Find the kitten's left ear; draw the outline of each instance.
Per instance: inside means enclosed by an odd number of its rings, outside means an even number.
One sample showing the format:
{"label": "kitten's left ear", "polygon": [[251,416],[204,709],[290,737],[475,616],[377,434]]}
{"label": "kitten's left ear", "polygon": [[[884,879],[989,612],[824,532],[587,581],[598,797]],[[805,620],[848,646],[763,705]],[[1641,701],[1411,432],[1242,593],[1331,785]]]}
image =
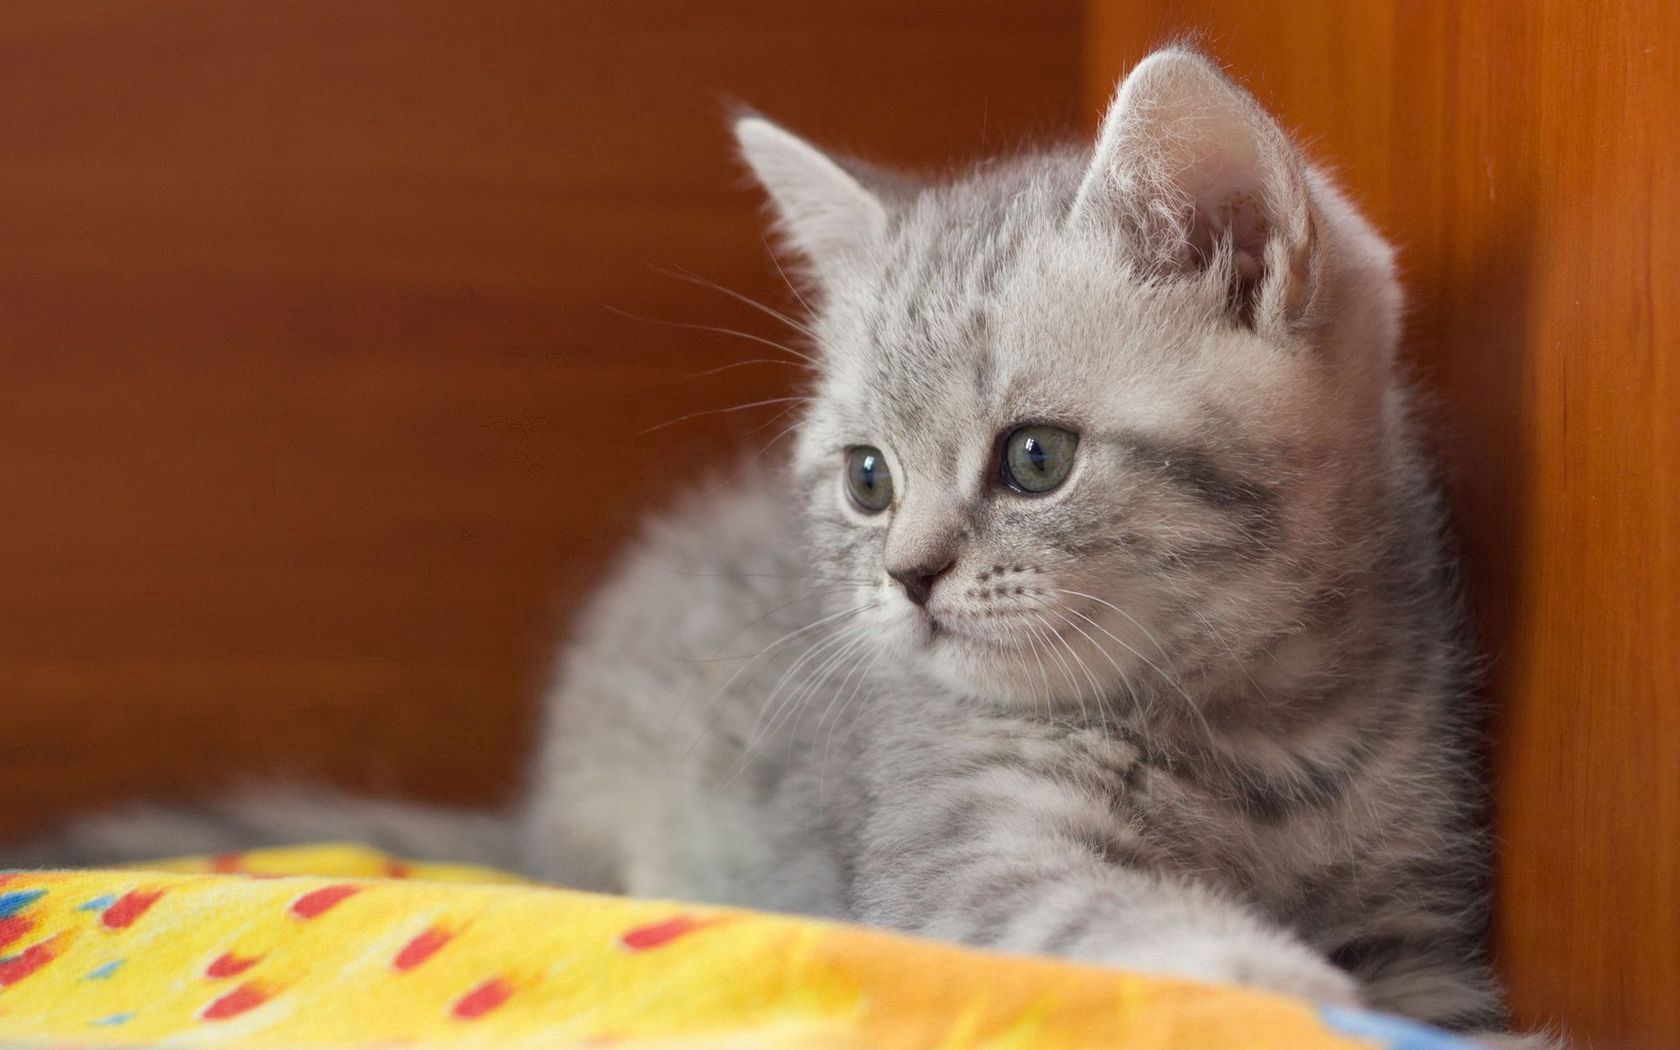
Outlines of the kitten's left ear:
{"label": "kitten's left ear", "polygon": [[[1181,48],[1150,54],[1123,82],[1106,116],[1092,162],[1077,195],[1071,220],[1118,224],[1147,271],[1162,275],[1211,275],[1216,264],[1224,271],[1232,314],[1255,328],[1299,323],[1311,305],[1319,277],[1319,247],[1303,163],[1281,128],[1252,99],[1203,56]],[[1229,264],[1223,263],[1222,246],[1229,244]]]}
{"label": "kitten's left ear", "polygon": [[813,145],[760,116],[748,115],[737,119],[733,128],[743,157],[774,202],[781,238],[808,261],[820,283],[831,283],[842,278],[880,246],[888,219],[883,201],[846,168]]}

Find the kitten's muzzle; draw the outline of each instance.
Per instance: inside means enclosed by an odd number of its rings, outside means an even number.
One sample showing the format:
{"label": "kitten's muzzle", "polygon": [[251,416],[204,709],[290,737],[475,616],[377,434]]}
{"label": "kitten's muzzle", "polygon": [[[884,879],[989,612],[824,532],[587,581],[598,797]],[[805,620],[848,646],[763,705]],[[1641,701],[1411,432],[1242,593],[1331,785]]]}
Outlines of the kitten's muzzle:
{"label": "kitten's muzzle", "polygon": [[925,608],[931,596],[936,580],[949,569],[954,562],[947,560],[942,565],[925,564],[908,567],[888,569],[888,575],[901,585],[910,601],[916,605]]}

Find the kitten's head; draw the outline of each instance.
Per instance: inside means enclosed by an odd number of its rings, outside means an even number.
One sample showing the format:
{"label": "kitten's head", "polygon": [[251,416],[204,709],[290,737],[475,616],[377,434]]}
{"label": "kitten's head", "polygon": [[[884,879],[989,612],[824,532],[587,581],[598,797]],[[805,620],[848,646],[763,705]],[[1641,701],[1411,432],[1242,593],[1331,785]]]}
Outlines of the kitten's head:
{"label": "kitten's head", "polygon": [[831,156],[757,116],[735,125],[744,157],[769,193],[785,245],[805,262],[822,371],[798,432],[795,470],[809,513],[816,572],[853,582],[841,605],[937,679],[992,699],[1068,705],[1133,689],[1174,689],[1236,667],[1249,676],[1260,653],[1289,665],[1294,635],[1348,571],[1349,510],[1363,505],[1395,438],[1389,366],[1399,308],[1387,249],[1247,94],[1196,53],[1171,49],[1145,59],[1121,85],[1093,151],[1055,150],[982,166],[951,181],[919,185]]}

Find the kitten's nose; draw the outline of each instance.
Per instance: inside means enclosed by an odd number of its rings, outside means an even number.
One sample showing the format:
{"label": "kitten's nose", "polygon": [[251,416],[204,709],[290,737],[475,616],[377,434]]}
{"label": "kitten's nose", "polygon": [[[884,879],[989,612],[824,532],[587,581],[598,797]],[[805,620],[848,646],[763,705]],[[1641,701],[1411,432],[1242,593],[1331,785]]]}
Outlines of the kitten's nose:
{"label": "kitten's nose", "polygon": [[909,599],[918,606],[926,606],[937,578],[950,567],[951,561],[947,560],[942,564],[925,564],[905,568],[889,569],[888,574],[902,586]]}

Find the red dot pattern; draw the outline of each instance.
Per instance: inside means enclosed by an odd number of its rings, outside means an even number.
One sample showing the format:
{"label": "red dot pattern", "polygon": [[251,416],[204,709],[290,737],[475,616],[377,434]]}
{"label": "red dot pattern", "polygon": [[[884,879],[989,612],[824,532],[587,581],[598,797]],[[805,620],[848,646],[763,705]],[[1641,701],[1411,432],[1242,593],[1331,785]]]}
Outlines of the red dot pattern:
{"label": "red dot pattern", "polygon": [[437,927],[430,927],[415,937],[404,946],[394,958],[391,965],[397,971],[408,971],[418,966],[432,956],[453,938],[454,934]]}
{"label": "red dot pattern", "polygon": [[59,938],[55,937],[31,946],[19,954],[0,961],[0,988],[13,985],[33,974],[56,958],[59,952]]}
{"label": "red dot pattern", "polygon": [[0,950],[19,940],[30,932],[34,927],[33,921],[25,915],[15,915],[0,918]]}
{"label": "red dot pattern", "polygon": [[455,1002],[450,1011],[453,1017],[463,1020],[475,1020],[497,1009],[511,997],[513,990],[506,980],[500,977],[495,977],[484,982],[463,995]]}
{"label": "red dot pattern", "polygon": [[687,915],[680,914],[661,922],[631,929],[620,936],[620,944],[626,949],[632,951],[644,951],[661,947],[680,937],[702,928],[708,923]]}
{"label": "red dot pattern", "polygon": [[206,967],[205,974],[206,978],[214,980],[224,979],[236,976],[248,970],[262,959],[262,955],[243,957],[229,951],[217,957]]}
{"label": "red dot pattern", "polygon": [[293,902],[290,908],[291,914],[299,919],[308,920],[316,918],[359,891],[359,887],[345,884],[338,884],[325,887],[306,893]]}
{"label": "red dot pattern", "polygon": [[149,910],[165,893],[161,890],[143,890],[135,889],[125,894],[103,912],[101,918],[102,925],[111,930],[126,929]]}
{"label": "red dot pattern", "polygon": [[[204,1022],[218,1022],[245,1015],[284,994],[285,985],[262,975],[259,969],[270,952],[238,952],[229,948],[203,964],[202,979],[212,982],[227,981],[234,984],[204,1004],[196,1015]],[[97,898],[77,910],[92,913],[98,926],[111,931],[123,931],[142,923],[165,894],[164,888],[132,888],[115,899]],[[612,938],[623,949],[634,953],[656,950],[717,922],[721,919],[676,912],[659,921],[625,930]],[[499,1010],[518,993],[517,985],[504,974],[493,974],[460,992],[446,1007],[447,1016],[462,1022],[475,1021]],[[0,988],[22,981],[60,957],[69,932],[60,932],[0,959]],[[459,937],[463,930],[433,923],[412,936],[389,960],[391,970],[402,974],[422,966]],[[364,889],[362,884],[342,883],[323,884],[288,901],[284,906],[287,916],[305,922],[317,919]],[[24,941],[39,928],[40,917],[20,913],[0,919],[0,946]],[[101,1019],[100,1024],[121,1025],[144,1010],[132,1004]],[[91,971],[88,979],[104,979],[125,961],[119,957]],[[231,854],[216,861],[221,867],[235,868],[241,858]]]}
{"label": "red dot pattern", "polygon": [[256,983],[242,984],[211,1002],[202,1012],[200,1016],[207,1021],[225,1020],[247,1012],[263,1004],[271,998],[271,993]]}

